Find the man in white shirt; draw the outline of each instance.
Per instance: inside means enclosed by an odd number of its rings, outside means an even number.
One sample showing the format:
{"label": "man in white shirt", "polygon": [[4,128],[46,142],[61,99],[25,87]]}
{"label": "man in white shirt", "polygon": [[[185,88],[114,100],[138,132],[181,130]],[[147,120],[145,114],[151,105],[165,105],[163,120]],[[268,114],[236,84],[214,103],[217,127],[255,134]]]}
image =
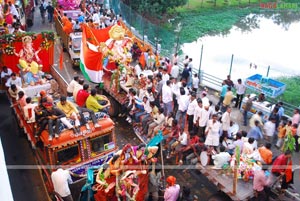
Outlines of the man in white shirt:
{"label": "man in white shirt", "polygon": [[10,88],[8,90],[9,95],[15,100],[18,100],[18,95],[19,91],[24,91],[21,87],[17,86],[14,84],[12,84]]}
{"label": "man in white shirt", "polygon": [[196,97],[196,93],[192,93],[192,95],[190,97],[190,102],[187,110],[188,122],[188,128],[189,134],[192,130],[193,132],[193,128],[194,122],[193,124],[195,110],[198,105],[198,103]]}
{"label": "man in white shirt", "polygon": [[178,79],[179,75],[179,68],[177,64],[177,62],[175,62],[172,68],[171,72],[171,76],[175,78],[176,79]]}
{"label": "man in white shirt", "polygon": [[275,118],[271,117],[270,120],[269,120],[265,123],[263,128],[265,133],[266,140],[271,143],[272,143],[272,139],[275,133],[276,128],[275,123],[276,119],[275,121]]}
{"label": "man in white shirt", "polygon": [[26,119],[27,123],[31,123],[35,122],[35,115],[34,108],[38,105],[36,104],[31,102],[32,98],[31,100],[31,97],[27,97],[26,100],[26,104],[23,109],[24,113],[25,121]]}
{"label": "man in white shirt", "polygon": [[182,87],[178,90],[180,91],[180,95],[178,99],[178,109],[176,115],[176,119],[178,122],[179,124],[181,121],[181,129],[184,129],[185,124],[186,114],[188,107],[189,103],[189,99],[190,99],[188,95],[187,96],[183,87]]}
{"label": "man in white shirt", "polygon": [[153,119],[153,122],[149,124],[148,130],[148,134],[147,138],[152,138],[153,136],[153,131],[155,127],[160,126],[165,122],[164,109],[162,108],[160,108],[158,113],[157,117]]}
{"label": "man in white shirt", "polygon": [[235,108],[239,108],[240,109],[244,94],[245,94],[246,88],[245,84],[241,82],[243,81],[240,79],[238,79],[238,83],[235,84],[236,92],[237,96],[236,99]]}
{"label": "man in white shirt", "polygon": [[76,101],[77,95],[79,91],[79,90],[83,89],[84,79],[80,79],[79,78],[78,83],[75,83],[73,93],[73,97],[75,103]]}
{"label": "man in white shirt", "polygon": [[201,96],[203,106],[205,107],[209,106],[208,107],[210,106],[209,100],[207,96],[207,92],[205,91],[202,92],[202,98]]}
{"label": "man in white shirt", "polygon": [[162,100],[164,107],[164,115],[166,116],[170,115],[168,114],[173,111],[173,94],[170,86],[171,82],[172,81],[168,80],[165,82],[167,83],[163,85],[162,90]]}
{"label": "man in white shirt", "polygon": [[69,186],[69,184],[71,184],[73,182],[69,171],[67,170],[63,170],[62,168],[58,168],[56,171],[52,172],[51,176],[52,184],[53,182],[54,191],[60,195],[64,201],[73,201],[73,200]]}
{"label": "man in white shirt", "polygon": [[252,116],[249,121],[249,126],[252,128],[256,127],[255,122],[256,121],[260,122],[259,123],[259,127],[262,127],[263,126],[262,119],[263,113],[260,111],[256,113],[252,115]]}
{"label": "man in white shirt", "polygon": [[192,77],[192,81],[193,91],[197,92],[199,87],[199,81],[200,81],[197,74],[194,74],[193,79]]}
{"label": "man in white shirt", "polygon": [[75,85],[79,83],[78,82],[79,76],[74,76],[73,80],[70,82],[67,88],[67,92],[68,96],[73,96],[73,93]]}
{"label": "man in white shirt", "polygon": [[5,85],[6,87],[10,87],[13,83],[14,84],[17,86],[22,87],[22,81],[20,77],[17,77],[15,73],[12,73],[10,78],[6,81]]}
{"label": "man in white shirt", "polygon": [[168,69],[164,68],[162,74],[162,76],[163,84],[167,84],[166,83],[170,78],[169,73],[168,75],[167,70]]}
{"label": "man in white shirt", "polygon": [[221,168],[224,166],[222,165],[228,164],[229,160],[230,162],[231,157],[229,153],[227,152],[225,152],[225,148],[226,147],[222,146],[220,148],[220,153],[215,155],[212,155],[212,159],[214,160],[214,164],[216,168]]}
{"label": "man in white shirt", "polygon": [[6,67],[7,66],[3,66],[2,68],[1,75],[1,81],[4,85],[6,82],[10,77],[12,73],[13,73],[11,69]]}
{"label": "man in white shirt", "polygon": [[221,127],[221,123],[217,120],[218,116],[215,114],[213,114],[212,117],[212,119],[208,120],[207,125],[205,132],[206,137],[205,144],[207,146],[212,146],[217,147],[219,144],[219,134]]}
{"label": "man in white shirt", "polygon": [[201,98],[198,98],[197,101],[197,105],[194,112],[193,125],[194,123],[194,134],[198,134],[199,128],[199,120],[198,116],[200,115],[201,111],[203,108],[202,102]]}
{"label": "man in white shirt", "polygon": [[221,119],[222,123],[222,135],[220,141],[222,142],[225,137],[228,138],[228,131],[230,127],[231,118],[230,113],[231,115],[231,109],[232,111],[231,107],[227,107],[227,109],[225,113],[223,114]]}
{"label": "man in white shirt", "polygon": [[140,76],[141,72],[142,72],[141,68],[141,64],[139,63],[137,63],[134,68],[135,72],[135,75]]}
{"label": "man in white shirt", "polygon": [[198,131],[200,138],[201,136],[204,140],[205,138],[205,132],[207,123],[209,119],[209,106],[204,106],[204,104],[202,110],[200,110],[200,112],[196,114],[196,119],[197,117],[199,125],[199,131]]}
{"label": "man in white shirt", "polygon": [[12,4],[9,0],[8,5],[9,3],[9,8],[10,12],[13,16],[16,15],[17,17],[18,18],[19,18],[19,14],[14,4]]}

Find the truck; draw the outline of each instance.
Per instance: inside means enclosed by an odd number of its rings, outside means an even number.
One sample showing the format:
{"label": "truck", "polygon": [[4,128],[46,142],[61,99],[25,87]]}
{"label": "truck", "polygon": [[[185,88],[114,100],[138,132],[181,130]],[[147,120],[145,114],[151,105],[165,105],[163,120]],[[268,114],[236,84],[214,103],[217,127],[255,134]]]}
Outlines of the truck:
{"label": "truck", "polygon": [[[74,174],[79,175],[85,174],[88,167],[98,166],[108,161],[113,155],[117,149],[114,125],[115,125],[112,119],[105,113],[100,112],[95,114],[99,124],[102,127],[95,128],[90,121],[88,114],[85,114],[85,118],[88,119],[91,129],[87,129],[84,125],[80,127],[80,132],[76,134],[71,130],[66,129],[61,123],[60,128],[60,136],[52,141],[47,140],[49,135],[47,129],[42,132],[40,137],[35,137],[37,126],[36,122],[30,122],[25,119],[23,109],[17,104],[13,104],[13,110],[16,116],[20,131],[22,131],[27,138],[31,145],[36,157],[38,165],[41,167],[41,174],[50,197],[54,198],[56,196],[53,190],[53,185],[51,179],[51,172],[56,169],[57,165],[62,165]],[[74,177],[73,179],[74,183],[70,187],[75,200],[79,197],[81,188],[85,182],[85,178],[79,178]],[[61,76],[54,68],[52,70],[54,77]],[[62,83],[66,84],[62,78],[58,83]],[[33,98],[36,102],[37,98],[33,97]],[[63,88],[66,86],[61,86],[59,87]]]}
{"label": "truck", "polygon": [[82,36],[82,32],[73,32],[69,34],[65,33],[63,29],[63,25],[61,21],[61,17],[65,14],[73,19],[77,18],[80,13],[80,10],[55,10],[56,15],[54,17],[55,28],[57,32],[57,35],[60,36],[60,41],[62,45],[63,51],[68,53],[72,62],[73,67],[79,67],[80,61],[80,48]]}
{"label": "truck", "polygon": [[[95,113],[99,127],[94,127],[88,114],[83,114],[91,128],[82,125],[79,127],[80,131],[75,133],[71,130],[65,128],[61,123],[59,127],[59,137],[49,141],[49,136],[48,129],[45,129],[40,136],[36,136],[38,125],[33,117],[34,112],[33,107],[25,111],[16,100],[10,97],[8,92],[8,97],[10,101],[13,112],[18,125],[19,132],[25,135],[29,142],[35,155],[39,169],[50,197],[54,198],[56,196],[53,189],[53,185],[51,179],[51,174],[53,170],[57,169],[57,166],[62,166],[67,169],[75,175],[81,175],[85,174],[87,169],[92,166],[98,166],[108,161],[114,154],[118,148],[116,144],[115,129],[115,122],[105,113],[101,112]],[[31,37],[33,47],[40,46],[42,50],[39,54],[39,58],[48,58],[48,60],[44,59],[43,68],[46,72],[39,80],[33,84],[28,85],[23,81],[23,90],[26,96],[30,96],[35,104],[39,101],[37,96],[42,90],[50,92],[51,85],[55,82],[60,94],[65,96],[68,84],[59,72],[53,66],[53,60],[54,50],[53,46],[54,42],[54,38],[53,33],[43,32],[39,34],[26,33],[11,40],[10,47],[19,52],[18,46],[23,46],[17,42],[21,40],[25,37]],[[18,57],[6,50],[1,56],[2,65],[7,66],[17,66]],[[71,186],[72,193],[74,200],[78,198],[82,187],[85,182],[85,178],[73,178],[74,183]],[[16,67],[11,69],[18,74],[23,70]],[[29,118],[25,118],[24,113],[27,113]],[[53,96],[54,101],[58,96]],[[4,38],[9,36],[0,36]],[[47,69],[50,63],[51,67]],[[17,63],[9,63],[15,61]]]}

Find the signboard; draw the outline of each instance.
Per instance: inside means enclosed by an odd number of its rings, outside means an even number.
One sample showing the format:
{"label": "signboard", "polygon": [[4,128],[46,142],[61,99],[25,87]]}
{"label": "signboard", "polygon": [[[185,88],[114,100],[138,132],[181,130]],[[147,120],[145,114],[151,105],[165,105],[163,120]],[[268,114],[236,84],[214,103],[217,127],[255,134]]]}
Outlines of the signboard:
{"label": "signboard", "polygon": [[245,83],[247,87],[248,88],[256,91],[260,93],[264,93],[267,96],[273,98],[275,98],[280,95],[285,91],[286,85],[283,83],[267,77],[263,77],[263,76],[259,74],[256,74],[252,76],[247,78]]}

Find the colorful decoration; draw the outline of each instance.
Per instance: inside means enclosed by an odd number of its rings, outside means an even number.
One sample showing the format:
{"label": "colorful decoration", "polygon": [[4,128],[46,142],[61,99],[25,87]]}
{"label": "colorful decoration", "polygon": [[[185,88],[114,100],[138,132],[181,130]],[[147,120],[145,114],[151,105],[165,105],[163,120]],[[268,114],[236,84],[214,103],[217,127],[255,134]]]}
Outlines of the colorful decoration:
{"label": "colorful decoration", "polygon": [[[54,46],[55,34],[52,32],[47,32],[37,33],[25,32],[27,33],[8,34],[0,36],[0,49],[2,54],[0,56],[1,65],[5,65],[12,69],[14,72],[18,73],[20,69],[18,68],[19,60],[18,56],[15,53],[19,54],[24,47],[24,38],[31,43],[32,49],[41,51],[38,54],[40,60],[43,61],[43,66],[35,65],[31,66],[34,68],[38,68],[42,67],[41,71],[46,72],[50,72],[50,66],[53,65],[54,53]],[[22,68],[30,66],[30,61],[26,66],[23,61]],[[31,53],[30,55],[25,57],[32,57]],[[42,63],[37,62],[38,65]]]}

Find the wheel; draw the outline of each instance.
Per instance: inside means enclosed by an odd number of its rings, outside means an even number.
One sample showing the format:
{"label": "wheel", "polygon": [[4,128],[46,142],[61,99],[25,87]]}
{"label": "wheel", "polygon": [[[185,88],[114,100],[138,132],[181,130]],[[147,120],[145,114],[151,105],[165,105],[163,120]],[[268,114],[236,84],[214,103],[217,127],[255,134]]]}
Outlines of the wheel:
{"label": "wheel", "polygon": [[115,101],[112,97],[109,96],[108,98],[110,102],[110,106],[111,105],[109,109],[109,115],[112,117],[114,117],[118,115],[119,113],[120,107],[119,103]]}

